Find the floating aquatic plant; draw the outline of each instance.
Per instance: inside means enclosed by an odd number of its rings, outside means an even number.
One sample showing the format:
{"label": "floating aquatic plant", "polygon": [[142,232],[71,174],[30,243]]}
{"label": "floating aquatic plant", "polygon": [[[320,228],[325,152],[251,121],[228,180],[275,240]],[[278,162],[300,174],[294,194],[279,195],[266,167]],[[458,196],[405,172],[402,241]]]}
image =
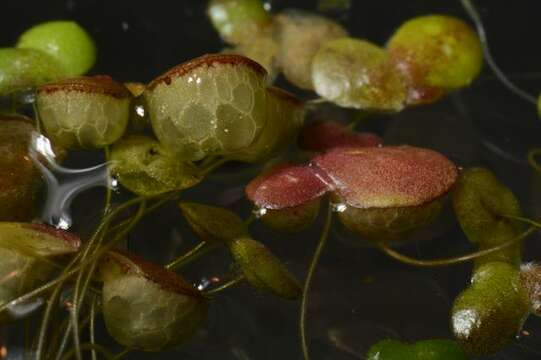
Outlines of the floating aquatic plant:
{"label": "floating aquatic plant", "polygon": [[[183,344],[205,326],[207,313],[222,291],[242,282],[258,292],[300,302],[299,330],[304,359],[310,359],[307,319],[309,295],[317,265],[329,237],[333,216],[357,238],[404,264],[425,267],[475,261],[472,282],[455,300],[449,320],[456,340],[426,340],[411,344],[385,339],[368,350],[367,359],[444,360],[495,353],[509,344],[530,314],[540,314],[541,272],[535,263],[522,264],[521,242],[541,224],[523,217],[518,198],[487,169],[471,168],[460,171],[458,165],[437,151],[408,145],[386,146],[378,134],[353,129],[358,123],[321,122],[319,103],[362,111],[362,116],[400,111],[409,106],[434,102],[446,94],[472,84],[481,69],[483,52],[494,69],[483,30],[476,34],[463,20],[445,15],[419,16],[400,25],[385,46],[351,36],[340,23],[323,16],[294,9],[274,14],[258,0],[215,0],[208,2],[208,16],[223,40],[234,47],[226,53],[205,55],[179,64],[146,84],[134,82],[122,84],[107,76],[81,76],[93,66],[97,54],[93,41],[86,31],[72,21],[42,23],[22,34],[15,48],[0,49],[0,95],[9,95],[10,113],[0,115],[0,164],[4,171],[0,186],[0,252],[5,260],[0,268],[0,316],[4,322],[28,317],[30,313],[17,310],[35,300],[33,311],[44,305],[32,349],[37,359],[83,358],[83,350],[118,360],[133,350],[158,351]],[[52,143],[72,151],[103,152],[111,184],[118,182],[134,196],[118,204],[108,188],[103,212],[93,232],[81,235],[32,222],[41,183],[53,184],[50,171],[67,170],[54,162]],[[146,214],[168,203],[175,202],[199,243],[167,264],[155,264],[118,248]],[[415,259],[399,253],[393,247],[433,224],[449,201],[467,240],[478,248],[476,252],[443,259]],[[230,209],[182,198],[185,190],[198,186],[225,162],[247,162],[257,175],[245,186],[245,196],[253,205],[253,214],[244,219]],[[297,232],[314,225],[321,212],[324,216],[322,232],[304,283],[300,283],[267,243],[257,240],[249,227],[258,220],[274,231]],[[211,288],[196,287],[177,273],[199,257],[221,246],[231,254],[229,272]],[[282,89],[270,85],[279,71],[298,88],[312,91],[321,98],[305,101]],[[95,341],[95,322],[102,316],[109,334],[125,350],[115,355]],[[30,89],[27,103],[34,103],[34,120],[15,113],[21,109],[17,92]],[[69,203],[80,190],[61,185],[57,189]],[[63,225],[42,214],[42,219],[68,229],[72,222]],[[61,175],[80,175],[83,171],[64,171]],[[464,0],[468,12],[476,15],[468,1]],[[294,155],[284,155],[289,147]]]}

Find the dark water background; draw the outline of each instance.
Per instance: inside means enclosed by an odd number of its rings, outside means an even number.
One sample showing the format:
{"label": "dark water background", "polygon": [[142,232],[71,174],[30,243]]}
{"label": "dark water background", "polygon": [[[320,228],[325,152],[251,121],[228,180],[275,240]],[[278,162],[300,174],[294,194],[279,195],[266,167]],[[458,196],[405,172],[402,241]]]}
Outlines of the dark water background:
{"label": "dark water background", "polygon": [[[413,340],[450,336],[448,315],[453,299],[469,282],[470,264],[438,269],[415,269],[394,262],[336,225],[315,279],[309,310],[309,324],[314,360],[343,360],[362,359],[370,344],[385,337]],[[125,81],[147,81],[180,62],[204,53],[220,51],[224,46],[204,15],[206,1],[42,0],[2,0],[0,8],[0,46],[12,45],[20,33],[35,23],[55,19],[74,19],[89,30],[97,42],[100,60],[92,73],[104,73]],[[363,128],[378,132],[390,143],[405,143],[433,148],[444,153],[462,166],[481,165],[489,167],[519,196],[526,214],[533,217],[541,215],[541,180],[534,175],[525,161],[527,149],[541,145],[541,123],[534,108],[504,89],[487,68],[470,89],[451,95],[435,105],[407,110],[397,115],[376,117],[362,124]],[[127,359],[219,359],[230,360],[300,359],[297,325],[298,304],[256,294],[245,285],[222,294],[213,305],[207,326],[188,344],[176,350],[158,354],[132,353]],[[495,57],[504,70],[522,87],[536,95],[541,89],[541,28],[539,0],[477,0]],[[416,15],[439,12],[467,18],[458,0],[354,1],[351,11],[338,17],[353,34],[381,44],[400,23]],[[171,204],[145,219],[130,239],[130,248],[153,262],[165,263],[196,243],[175,206]],[[242,187],[257,171],[237,166],[230,166],[204,184],[190,191],[186,197],[203,202],[228,206],[247,217],[251,208],[242,198]],[[301,234],[285,235],[270,232],[257,223],[253,228],[253,235],[268,244],[302,280],[321,228],[319,223]],[[450,215],[444,232],[430,240],[411,243],[400,248],[404,253],[427,258],[444,257],[473,250]],[[530,334],[518,338],[513,345],[491,359],[541,359],[541,319],[531,317],[523,327]],[[86,235],[98,217],[103,191],[93,190],[81,196],[74,204],[75,230]],[[197,284],[203,278],[227,274],[230,268],[228,254],[219,251],[195,263],[184,275]],[[98,155],[78,153],[68,160],[68,166],[80,167],[98,163],[101,159]],[[541,259],[541,239],[535,235],[526,243],[525,260]],[[315,1],[273,1],[274,9],[292,6],[315,9]],[[15,345],[21,336],[18,328],[4,328],[2,342]],[[331,110],[332,116],[347,118],[351,113]],[[114,344],[104,335],[100,342]],[[127,194],[119,194],[115,200],[120,202]],[[281,78],[278,85],[288,86]]]}

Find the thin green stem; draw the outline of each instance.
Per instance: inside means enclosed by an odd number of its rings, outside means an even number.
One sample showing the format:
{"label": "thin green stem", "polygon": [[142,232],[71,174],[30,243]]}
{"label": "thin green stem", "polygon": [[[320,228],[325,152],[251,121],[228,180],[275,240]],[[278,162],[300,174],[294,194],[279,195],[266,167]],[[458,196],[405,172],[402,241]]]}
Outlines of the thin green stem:
{"label": "thin green stem", "polygon": [[48,326],[49,324],[49,319],[50,319],[54,308],[57,304],[62,290],[62,286],[57,286],[53,292],[48,299],[46,308],[43,314],[42,321],[40,327],[37,344],[35,358],[36,360],[40,360],[44,359],[44,349]]}
{"label": "thin green stem", "polygon": [[[77,322],[79,309],[83,306],[85,297],[92,278],[95,272],[100,256],[97,256],[95,260],[88,266],[91,266],[83,283],[77,283],[75,287],[74,298],[74,309],[76,309],[76,320]],[[133,229],[143,216],[145,208],[145,202],[142,202],[136,214],[128,225],[117,234],[115,236],[108,246],[102,247],[95,251],[96,254],[104,254],[104,249],[108,249],[111,245],[113,246],[122,239]],[[76,328],[78,336],[79,334],[77,323],[74,326],[74,332]],[[78,280],[83,278],[78,276]],[[78,274],[81,275],[82,271]]]}
{"label": "thin green stem", "polygon": [[254,212],[252,211],[248,217],[244,220],[244,224],[247,226],[251,225],[257,218]]}
{"label": "thin green stem", "polygon": [[[106,188],[106,192],[104,208],[104,215],[106,215],[110,209],[112,202],[112,191],[111,184],[109,184]],[[110,159],[110,149],[108,145],[104,149],[104,155],[106,163],[108,163]],[[110,167],[108,165],[107,169],[108,179],[111,179]]]}
{"label": "thin green stem", "polygon": [[41,122],[37,105],[37,103],[35,100],[32,105],[33,110],[34,114],[35,127],[37,132],[40,133],[41,133]]}
{"label": "thin green stem", "polygon": [[227,282],[226,282],[219,286],[208,291],[204,292],[204,295],[210,297],[215,296],[216,294],[236,285],[244,280],[244,275],[240,274],[234,278]]}
{"label": "thin green stem", "polygon": [[303,289],[300,308],[299,331],[300,331],[301,345],[304,358],[306,360],[310,360],[309,348],[306,331],[306,320],[308,297],[312,280],[320,258],[323,250],[327,242],[332,222],[332,209],[329,204],[324,225],[317,247],[313,256],[311,262],[306,278]]}
{"label": "thin green stem", "polygon": [[[67,337],[71,334],[70,321],[69,317],[63,320],[62,324],[55,329],[54,334],[50,337],[48,353],[47,359],[52,358],[57,348],[59,348],[63,342],[67,342]],[[64,335],[61,337],[62,333]]]}
{"label": "thin green stem", "polygon": [[73,352],[77,360],[82,360],[82,352],[79,333],[78,317],[78,313],[75,308],[75,306],[73,306],[69,308],[69,314],[71,326],[72,330]]}
{"label": "thin green stem", "polygon": [[502,217],[518,221],[528,224],[537,228],[541,228],[541,223],[538,222],[528,218],[512,215],[501,215]]}
{"label": "thin green stem", "polygon": [[[95,327],[96,313],[97,301],[95,297],[92,300],[90,308],[90,324],[89,328],[90,336],[90,344],[94,345],[96,344],[95,337]],[[91,349],[91,354],[92,360],[97,360],[97,354],[95,349]]]}
{"label": "thin green stem", "polygon": [[530,150],[528,153],[528,161],[530,165],[531,166],[539,173],[541,174],[541,165],[538,163],[536,158],[541,155],[541,148],[537,148]]}
{"label": "thin green stem", "polygon": [[[146,207],[146,203],[142,202],[140,205],[138,210],[127,226],[116,234],[110,242],[113,246],[115,245],[132,231],[133,229],[139,222],[143,218],[145,211]],[[77,303],[82,304],[96,269],[97,262],[99,261],[99,256],[91,263],[91,267],[83,284],[80,297]],[[97,249],[97,253],[103,250],[103,246],[99,251]],[[107,249],[112,245],[109,245],[104,248]],[[103,254],[103,252],[100,253]]]}
{"label": "thin green stem", "polygon": [[456,257],[430,260],[425,260],[413,258],[402,254],[392,249],[388,243],[384,242],[380,243],[378,246],[385,254],[394,259],[408,265],[419,267],[438,267],[452,265],[470,261],[489,255],[515,245],[528,236],[535,232],[536,228],[532,227],[506,242],[491,248]]}
{"label": "thin green stem", "polygon": [[133,350],[131,349],[124,349],[123,351],[115,355],[112,359],[113,360],[121,360],[123,358]]}
{"label": "thin green stem", "polygon": [[[143,215],[146,215],[150,213],[160,207],[164,204],[170,201],[172,201],[180,196],[180,192],[176,192],[172,194],[168,194],[167,196],[163,196],[151,206],[150,205],[147,209],[146,207]],[[117,231],[127,225],[132,221],[132,217],[129,217],[118,224],[110,228],[108,231],[110,233]]]}
{"label": "thin green stem", "polygon": [[[81,269],[100,255],[102,253],[99,253],[95,256],[89,256],[88,258],[84,258],[84,252],[79,252],[58,277],[39,287],[30,292],[16,298],[6,303],[0,304],[0,313],[4,311],[9,307],[18,305],[28,301],[48,291],[53,287],[64,282],[67,279],[75,274]],[[96,238],[120,212],[131,206],[144,202],[151,198],[145,197],[138,197],[126,202],[109,213],[102,222],[94,234],[93,238]],[[90,240],[86,247],[89,248],[93,240]],[[111,247],[107,247],[108,250]]]}
{"label": "thin green stem", "polygon": [[30,358],[30,351],[29,351],[31,347],[31,319],[28,318],[24,320],[24,346],[23,353],[24,351],[23,358],[25,360]]}
{"label": "thin green stem", "polygon": [[[81,350],[88,351],[94,351],[99,353],[109,360],[114,359],[115,355],[109,351],[109,350],[102,346],[97,344],[93,344],[87,343],[81,345]],[[64,355],[61,359],[62,360],[67,360],[72,358],[75,354],[75,349],[72,349]]]}
{"label": "thin green stem", "polygon": [[524,100],[535,106],[537,105],[537,98],[522,89],[510,80],[500,68],[493,57],[488,42],[488,38],[480,15],[476,8],[471,0],[461,0],[462,5],[476,27],[479,39],[483,50],[485,61],[496,76],[505,87],[512,92]]}
{"label": "thin green stem", "polygon": [[358,124],[368,118],[369,114],[368,112],[361,110],[359,110],[354,119],[347,125],[345,129],[349,131],[354,131]]}
{"label": "thin green stem", "polygon": [[205,158],[198,164],[198,167],[203,168],[204,168],[215,162],[218,158],[217,156],[209,156]]}
{"label": "thin green stem", "polygon": [[307,108],[312,108],[318,105],[323,104],[329,102],[325,99],[321,98],[317,98],[309,100],[308,100],[304,103]]}
{"label": "thin green stem", "polygon": [[166,269],[173,270],[180,268],[195,260],[201,256],[216,247],[204,241],[202,241],[186,253],[179,257],[174,260],[165,266]]}
{"label": "thin green stem", "polygon": [[204,177],[206,176],[221,166],[225,163],[229,161],[229,159],[225,158],[218,158],[211,163],[203,167],[199,170],[199,176]]}
{"label": "thin green stem", "polygon": [[[56,353],[55,360],[60,360],[62,357],[68,344],[69,337],[72,332],[72,327],[73,325],[69,316],[66,320],[66,324],[63,325],[64,333],[60,344]],[[88,315],[81,323],[79,326],[82,330],[90,321],[90,315]],[[51,359],[54,347],[54,345],[50,351]]]}

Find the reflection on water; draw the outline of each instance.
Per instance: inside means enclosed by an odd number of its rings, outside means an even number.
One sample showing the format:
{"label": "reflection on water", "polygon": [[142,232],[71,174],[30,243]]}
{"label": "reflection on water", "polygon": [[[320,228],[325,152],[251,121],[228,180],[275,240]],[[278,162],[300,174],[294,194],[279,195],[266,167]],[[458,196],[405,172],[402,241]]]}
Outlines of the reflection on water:
{"label": "reflection on water", "polygon": [[[38,133],[34,133],[30,148],[29,153],[34,163],[40,170],[46,185],[46,195],[41,214],[41,219],[43,222],[64,230],[71,228],[73,220],[70,213],[70,209],[73,199],[82,192],[88,189],[99,186],[109,187],[116,191],[119,182],[115,179],[110,177],[108,169],[108,164],[102,164],[92,167],[84,169],[69,169],[58,164],[51,143],[48,138],[43,135]],[[46,160],[47,166],[40,161],[40,156]]]}

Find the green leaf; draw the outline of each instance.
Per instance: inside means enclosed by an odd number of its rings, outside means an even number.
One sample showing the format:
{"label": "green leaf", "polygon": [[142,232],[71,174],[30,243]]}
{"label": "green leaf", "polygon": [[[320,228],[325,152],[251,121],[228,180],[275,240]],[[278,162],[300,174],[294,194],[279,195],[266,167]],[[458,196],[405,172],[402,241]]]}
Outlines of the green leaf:
{"label": "green leaf", "polygon": [[[510,240],[519,235],[522,230],[522,225],[501,215],[521,216],[520,204],[512,192],[499,181],[492,172],[483,168],[472,168],[466,170],[461,176],[453,195],[454,209],[458,220],[469,241],[483,249],[492,248]],[[476,260],[476,265],[493,261],[503,261],[519,266],[522,246],[518,245]]]}
{"label": "green leaf", "polygon": [[196,203],[182,202],[179,205],[187,221],[197,235],[202,241],[215,242],[228,242],[240,237],[248,236],[248,231],[246,226],[240,217],[227,209],[211,206]]}
{"label": "green leaf", "polygon": [[208,5],[207,13],[214,27],[218,32],[224,41],[235,44],[248,42],[259,32],[271,23],[271,16],[265,9],[262,0],[211,0]]}
{"label": "green leaf", "polygon": [[125,347],[147,351],[157,351],[165,348],[177,346],[191,338],[203,324],[207,316],[208,308],[208,301],[202,294],[189,283],[177,274],[130,254],[125,253],[109,252],[99,266],[103,281],[102,301],[103,307],[103,316],[108,332],[117,342]]}
{"label": "green leaf", "polygon": [[202,179],[197,174],[197,170],[189,163],[181,161],[171,155],[155,140],[149,137],[138,135],[132,135],[123,139],[114,145],[111,152],[112,172],[116,175],[123,186],[136,194],[143,196],[150,196],[191,187],[197,184]]}
{"label": "green leaf", "polygon": [[299,283],[275,255],[272,254],[269,249],[262,244],[250,238],[237,238],[229,244],[232,255],[249,284],[260,291],[272,293],[278,296],[289,299],[297,299],[301,294],[301,288]]}
{"label": "green leaf", "polygon": [[520,330],[530,310],[530,305],[526,289],[521,286],[520,281],[519,271],[510,264],[502,262],[490,262],[478,267],[472,279],[472,285],[461,293],[454,302],[451,314],[451,325],[456,338],[467,352],[478,355],[488,355],[498,352],[513,341]]}
{"label": "green leaf", "polygon": [[38,50],[28,49],[0,48],[0,95],[4,95],[15,91],[40,85],[50,81],[58,80],[67,76],[61,66],[56,60],[47,54]]}
{"label": "green leaf", "polygon": [[405,105],[407,89],[403,79],[393,66],[386,50],[366,41],[353,38],[340,38],[326,42],[320,47],[312,62],[312,79],[315,91],[321,97],[342,107],[362,109],[369,111],[381,111],[390,112],[402,110]]}
{"label": "green leaf", "polygon": [[56,60],[62,67],[68,76],[75,76],[84,74],[93,66],[96,60],[97,50],[93,40],[87,32],[79,25],[72,21],[52,21],[39,24],[31,28],[21,35],[17,44],[17,48],[33,49],[40,50],[48,54]]}
{"label": "green leaf", "polygon": [[367,360],[466,360],[467,358],[465,353],[456,342],[450,340],[438,339],[430,339],[421,341],[411,344],[393,340],[383,340],[372,346],[367,354]]}
{"label": "green leaf", "polygon": [[[6,222],[0,222],[0,270],[0,305],[5,304],[21,296],[27,292],[41,285],[51,278],[56,268],[54,261],[57,257],[76,253],[80,246],[80,239],[71,234],[46,225]],[[20,315],[13,313],[9,309],[0,314],[0,323],[17,319]]]}

